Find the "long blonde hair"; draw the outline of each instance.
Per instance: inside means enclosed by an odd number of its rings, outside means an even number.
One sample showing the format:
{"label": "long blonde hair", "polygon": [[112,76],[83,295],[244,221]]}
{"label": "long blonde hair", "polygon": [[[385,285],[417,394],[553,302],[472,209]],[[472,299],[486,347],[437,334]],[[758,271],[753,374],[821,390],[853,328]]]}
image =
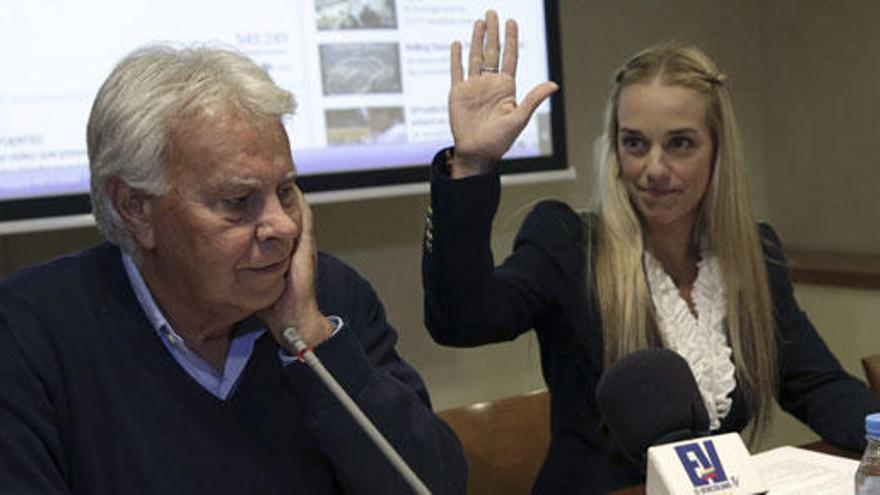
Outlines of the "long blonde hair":
{"label": "long blonde hair", "polygon": [[720,264],[727,300],[727,326],[739,383],[750,406],[755,412],[757,430],[766,425],[776,388],[776,342],[772,303],[760,237],[747,196],[741,143],[725,79],[708,56],[694,46],[669,43],[646,49],[633,57],[616,73],[605,116],[604,131],[596,147],[597,187],[595,210],[599,214],[596,227],[595,272],[598,299],[603,322],[605,362],[606,367],[633,351],[662,345],[656,326],[654,310],[643,266],[643,252],[646,243],[642,223],[620,178],[620,167],[617,154],[618,107],[621,90],[627,85],[658,80],[666,85],[686,87],[708,96],[707,121],[715,148],[712,174],[705,196],[701,202],[693,235],[695,240],[705,236]]}

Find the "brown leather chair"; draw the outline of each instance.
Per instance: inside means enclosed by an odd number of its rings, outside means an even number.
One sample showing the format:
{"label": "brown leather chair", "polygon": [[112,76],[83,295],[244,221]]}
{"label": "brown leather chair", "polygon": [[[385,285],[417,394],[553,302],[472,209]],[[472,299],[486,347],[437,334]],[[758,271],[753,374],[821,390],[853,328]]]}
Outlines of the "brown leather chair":
{"label": "brown leather chair", "polygon": [[468,493],[472,495],[495,494],[529,494],[546,455],[549,444],[549,420],[550,412],[549,395],[545,389],[530,393],[443,411],[438,413],[458,435],[462,443],[469,466]]}
{"label": "brown leather chair", "polygon": [[862,358],[861,362],[869,385],[872,390],[877,393],[880,393],[880,354],[875,354]]}

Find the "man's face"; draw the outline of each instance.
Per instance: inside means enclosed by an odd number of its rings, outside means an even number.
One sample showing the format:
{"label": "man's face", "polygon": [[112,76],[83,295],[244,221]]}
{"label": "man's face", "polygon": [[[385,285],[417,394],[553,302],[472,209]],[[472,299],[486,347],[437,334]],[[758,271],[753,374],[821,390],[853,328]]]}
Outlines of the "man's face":
{"label": "man's face", "polygon": [[151,287],[162,305],[186,306],[188,311],[201,312],[204,317],[236,321],[274,303],[282,294],[292,251],[301,231],[301,215],[294,178],[294,169],[286,133],[280,122],[255,122],[236,117],[194,119],[172,136],[172,152],[168,164],[169,192],[149,200],[152,247],[144,248],[144,268],[155,275],[158,287]]}

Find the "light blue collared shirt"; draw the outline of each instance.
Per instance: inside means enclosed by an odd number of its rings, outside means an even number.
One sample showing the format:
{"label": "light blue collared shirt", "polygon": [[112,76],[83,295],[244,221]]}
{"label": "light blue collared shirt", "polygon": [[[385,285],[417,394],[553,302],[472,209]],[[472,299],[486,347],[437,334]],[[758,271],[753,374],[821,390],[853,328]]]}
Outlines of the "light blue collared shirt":
{"label": "light blue collared shirt", "polygon": [[[148,319],[166,348],[182,368],[198,383],[209,392],[221,400],[225,400],[233,393],[253,351],[255,343],[268,329],[264,326],[236,333],[231,339],[229,350],[222,371],[216,369],[187,346],[182,337],[175,332],[155,301],[138,268],[130,256],[123,253],[122,260],[126,273],[137,298]],[[295,362],[296,358],[279,349],[279,358],[284,365]],[[328,318],[334,326],[333,336],[342,328],[343,323],[340,317],[332,316]]]}

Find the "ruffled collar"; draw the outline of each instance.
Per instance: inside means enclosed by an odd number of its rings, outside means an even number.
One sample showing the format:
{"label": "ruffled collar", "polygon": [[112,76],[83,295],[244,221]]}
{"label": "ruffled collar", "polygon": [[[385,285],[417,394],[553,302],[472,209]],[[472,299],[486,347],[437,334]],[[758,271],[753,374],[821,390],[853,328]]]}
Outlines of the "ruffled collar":
{"label": "ruffled collar", "polygon": [[710,417],[710,428],[715,431],[730,411],[732,404],[731,392],[736,388],[735,371],[731,348],[728,344],[725,326],[726,308],[725,289],[718,259],[706,249],[702,249],[700,260],[697,264],[698,272],[692,291],[693,304],[697,315],[692,314],[685,300],[658,260],[649,252],[645,250],[644,263],[647,279],[657,316],[659,330],[664,346],[680,354],[688,363],[694,375]]}

